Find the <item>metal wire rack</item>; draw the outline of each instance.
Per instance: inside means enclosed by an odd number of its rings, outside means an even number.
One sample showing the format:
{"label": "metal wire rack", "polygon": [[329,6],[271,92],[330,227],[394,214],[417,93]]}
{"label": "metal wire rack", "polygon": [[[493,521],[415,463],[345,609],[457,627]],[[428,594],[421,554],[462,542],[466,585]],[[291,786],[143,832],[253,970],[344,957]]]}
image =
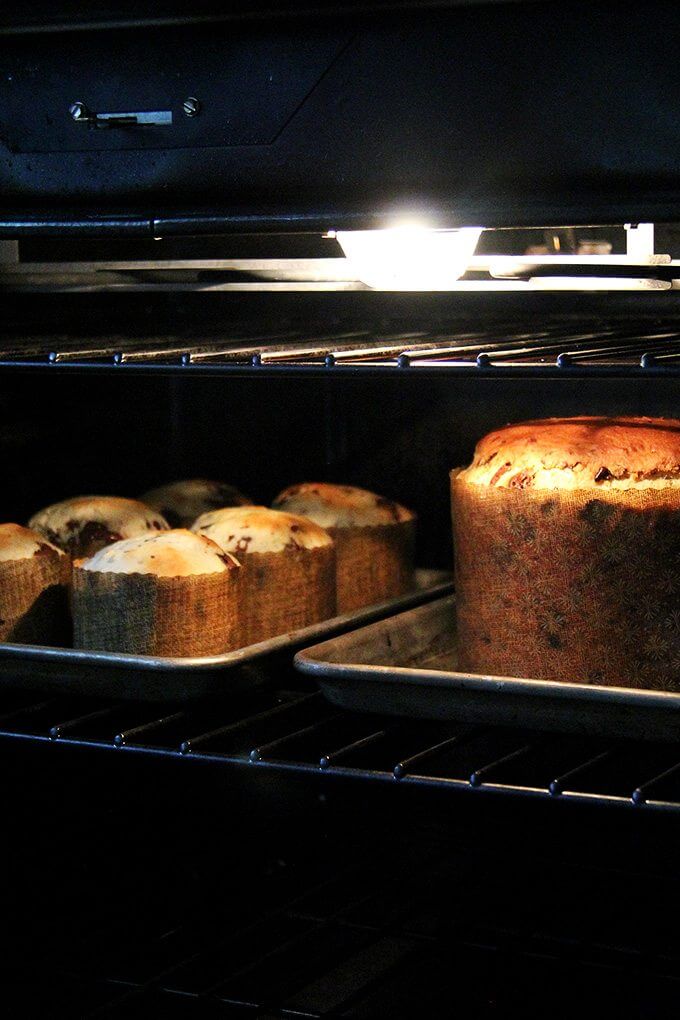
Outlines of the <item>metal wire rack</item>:
{"label": "metal wire rack", "polygon": [[616,805],[636,811],[680,812],[680,754],[676,745],[540,733],[522,730],[424,722],[342,712],[327,704],[318,692],[264,690],[227,701],[185,707],[98,701],[81,698],[29,697],[3,692],[0,702],[0,737],[51,742],[62,745],[108,748],[116,752],[171,756],[178,759],[210,761],[225,766],[319,775],[332,782],[340,779],[444,790],[475,796],[491,793],[558,801]]}
{"label": "metal wire rack", "polygon": [[86,341],[74,337],[18,338],[0,340],[0,368],[106,371],[156,371],[187,374],[260,374],[264,373],[346,375],[394,372],[413,374],[430,373],[525,375],[680,375],[680,330],[673,325],[650,327],[649,323],[588,326],[549,325],[541,328],[518,328],[516,324],[486,329],[472,329],[459,326],[408,331],[375,328],[341,329],[329,334],[289,329],[282,331],[249,331],[242,336],[237,329],[218,338],[179,337],[111,338]]}
{"label": "metal wire rack", "polygon": [[[550,1002],[554,1016],[568,1016],[583,1001],[626,1015],[652,1015],[652,1007],[678,1001],[680,952],[676,921],[680,892],[673,862],[639,874],[640,860],[613,861],[604,847],[593,848],[588,827],[575,826],[583,853],[564,847],[558,859],[550,845],[518,849],[494,821],[490,838],[460,822],[450,840],[411,838],[405,811],[395,811],[395,831],[380,832],[367,844],[355,809],[339,818],[333,789],[381,792],[388,783],[397,799],[437,789],[440,797],[458,793],[461,808],[488,793],[522,795],[528,812],[542,798],[552,819],[571,802],[620,805],[608,822],[627,822],[639,835],[638,819],[675,823],[680,803],[680,766],[677,747],[393,719],[337,712],[314,690],[289,687],[259,690],[218,701],[179,707],[0,691],[0,743],[25,742],[74,764],[93,759],[69,749],[97,747],[118,775],[115,756],[125,756],[136,778],[148,766],[155,769],[141,784],[139,804],[124,802],[125,824],[116,838],[110,867],[122,850],[134,857],[135,811],[145,812],[163,759],[174,769],[168,826],[194,865],[196,886],[179,895],[172,865],[158,877],[158,890],[132,884],[121,903],[103,893],[93,897],[93,919],[84,925],[68,885],[53,896],[48,918],[59,938],[41,933],[51,948],[38,982],[19,965],[4,984],[7,996],[13,986],[31,1014],[113,1017],[404,1017],[449,1015],[452,1002],[467,1016],[536,1015]],[[201,835],[219,831],[228,843],[234,818],[215,807],[213,786],[206,799],[209,818],[198,826],[179,812],[177,772],[194,776],[204,793],[208,773],[217,779],[220,769],[238,770],[229,785],[270,773],[280,799],[285,775],[319,791],[313,798],[333,828],[330,839],[309,838],[292,818],[290,831],[272,842],[273,866],[265,843],[251,846],[246,820],[239,818],[236,833],[252,872],[202,865]],[[60,777],[52,794],[59,820],[53,839],[70,832],[65,853],[98,854],[121,823],[101,794],[91,807],[64,794]],[[163,828],[148,852],[155,868],[166,836]],[[41,790],[48,781],[43,761],[37,780]],[[496,805],[512,807],[506,796]]]}

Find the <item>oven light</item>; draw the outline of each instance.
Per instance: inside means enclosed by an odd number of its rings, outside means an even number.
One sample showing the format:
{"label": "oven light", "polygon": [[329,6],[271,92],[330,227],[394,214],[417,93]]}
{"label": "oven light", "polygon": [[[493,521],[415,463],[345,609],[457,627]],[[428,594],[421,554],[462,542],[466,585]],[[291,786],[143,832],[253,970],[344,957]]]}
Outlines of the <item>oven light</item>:
{"label": "oven light", "polygon": [[446,290],[465,273],[473,255],[483,228],[469,227],[453,230],[439,230],[407,224],[387,229],[362,231],[338,231],[335,235],[357,279],[372,288],[383,290]]}

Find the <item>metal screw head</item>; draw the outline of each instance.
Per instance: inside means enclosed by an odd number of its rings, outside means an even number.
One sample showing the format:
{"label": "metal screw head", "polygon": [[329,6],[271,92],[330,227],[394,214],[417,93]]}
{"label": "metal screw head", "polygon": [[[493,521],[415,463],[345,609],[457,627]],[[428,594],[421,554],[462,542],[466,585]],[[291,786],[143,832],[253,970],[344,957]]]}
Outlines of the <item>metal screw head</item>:
{"label": "metal screw head", "polygon": [[71,116],[74,121],[80,121],[88,118],[88,114],[89,112],[86,106],[83,102],[78,101],[71,105],[69,111]]}
{"label": "metal screw head", "polygon": [[195,117],[200,113],[201,107],[200,101],[194,97],[190,96],[185,99],[183,103],[183,111],[187,117]]}

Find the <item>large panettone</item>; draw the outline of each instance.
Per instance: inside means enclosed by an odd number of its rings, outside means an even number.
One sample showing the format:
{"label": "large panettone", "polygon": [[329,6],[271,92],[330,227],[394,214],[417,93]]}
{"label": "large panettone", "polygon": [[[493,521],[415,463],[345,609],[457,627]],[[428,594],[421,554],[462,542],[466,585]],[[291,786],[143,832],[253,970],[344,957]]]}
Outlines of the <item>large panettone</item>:
{"label": "large panettone", "polygon": [[479,441],[471,467],[452,472],[452,505],[456,566],[457,616],[460,669],[478,673],[680,691],[680,420],[584,417],[526,422],[499,429]]}

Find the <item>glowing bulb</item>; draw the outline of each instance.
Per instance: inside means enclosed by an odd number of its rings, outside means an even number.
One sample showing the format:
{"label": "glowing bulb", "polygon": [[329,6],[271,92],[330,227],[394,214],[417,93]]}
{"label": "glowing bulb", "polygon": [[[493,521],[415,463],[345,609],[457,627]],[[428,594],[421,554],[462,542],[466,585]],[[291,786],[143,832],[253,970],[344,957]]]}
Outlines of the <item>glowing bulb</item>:
{"label": "glowing bulb", "polygon": [[338,231],[336,237],[357,278],[370,287],[383,290],[446,290],[465,272],[481,235],[482,228],[463,228],[456,230],[435,230],[415,224],[405,223],[388,229],[364,231]]}

